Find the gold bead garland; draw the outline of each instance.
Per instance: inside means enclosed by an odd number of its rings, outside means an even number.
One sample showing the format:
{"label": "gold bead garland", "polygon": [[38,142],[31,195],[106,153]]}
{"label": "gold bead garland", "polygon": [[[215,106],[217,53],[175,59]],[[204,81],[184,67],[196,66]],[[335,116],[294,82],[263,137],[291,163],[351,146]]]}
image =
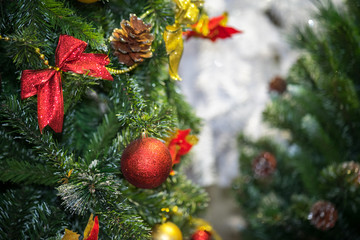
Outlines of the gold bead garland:
{"label": "gold bead garland", "polygon": [[[39,55],[39,58],[43,61],[44,65],[48,66],[49,68],[55,68],[47,65],[49,65],[49,63],[44,54],[42,54],[39,48],[35,48],[35,52]],[[1,35],[0,36],[0,40],[11,41],[25,42],[25,39],[19,39],[7,37],[5,37]]]}
{"label": "gold bead garland", "polygon": [[[35,52],[39,55],[39,57],[43,62],[43,64],[47,66],[49,69],[53,69],[57,71],[60,71],[59,67],[49,66],[49,62],[46,58],[46,57],[41,51],[39,48],[35,48]],[[119,70],[107,67],[105,68],[112,74],[117,74],[117,75],[126,73],[131,71],[137,67],[138,65],[139,64],[134,64],[134,65],[128,68]],[[21,39],[21,40],[13,38],[5,37],[1,35],[0,36],[0,40],[11,41],[20,41],[25,42],[25,39]]]}
{"label": "gold bead garland", "polygon": [[131,71],[137,67],[138,65],[139,64],[135,64],[129,67],[129,68],[118,70],[119,69],[114,69],[107,67],[106,68],[110,73],[115,74],[123,74]]}
{"label": "gold bead garland", "polygon": [[179,210],[178,206],[174,206],[171,208],[167,207],[161,208],[162,216],[162,221],[163,223],[167,221],[169,217],[169,213],[171,215],[182,215],[182,214]]}

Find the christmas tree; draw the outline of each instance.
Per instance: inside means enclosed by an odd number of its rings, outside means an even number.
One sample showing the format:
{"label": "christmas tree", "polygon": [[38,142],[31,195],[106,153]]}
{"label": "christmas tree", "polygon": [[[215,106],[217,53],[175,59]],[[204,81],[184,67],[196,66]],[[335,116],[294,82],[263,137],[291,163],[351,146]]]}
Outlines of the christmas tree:
{"label": "christmas tree", "polygon": [[179,87],[177,68],[181,57],[183,28],[198,21],[201,2],[158,0],[142,1],[118,0],[104,1],[88,0],[21,0],[17,1],[0,1],[0,51],[1,55],[0,134],[0,239],[162,239],[167,236],[177,239],[187,238],[204,230],[211,234],[211,227],[195,217],[207,207],[208,197],[205,191],[187,178],[182,167],[192,158],[187,154],[196,142],[201,122],[184,98]]}
{"label": "christmas tree", "polygon": [[359,45],[360,1],[348,0],[341,5],[336,5],[330,1],[317,1],[313,20],[307,26],[299,26],[291,38],[293,44],[301,50],[300,56],[285,78],[277,77],[269,84],[271,99],[263,113],[264,122],[279,130],[279,134],[262,137],[256,140],[243,134],[239,135],[240,164],[241,175],[234,183],[235,193],[248,224],[243,233],[243,239],[360,239],[359,217],[360,209],[359,135],[360,131],[359,82],[360,49]]}

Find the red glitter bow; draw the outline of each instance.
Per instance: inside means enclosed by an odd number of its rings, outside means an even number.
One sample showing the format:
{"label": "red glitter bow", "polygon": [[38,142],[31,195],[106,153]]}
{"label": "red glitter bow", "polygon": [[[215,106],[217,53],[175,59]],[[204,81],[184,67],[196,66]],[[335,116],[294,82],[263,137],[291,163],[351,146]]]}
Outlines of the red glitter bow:
{"label": "red glitter bow", "polygon": [[24,99],[33,96],[37,94],[38,108],[38,119],[40,131],[41,133],[45,126],[49,125],[54,131],[58,133],[62,131],[63,119],[64,112],[63,97],[61,79],[61,71],[67,72],[69,71],[80,74],[86,74],[93,77],[99,77],[106,80],[114,80],[105,67],[110,62],[108,56],[105,54],[83,53],[88,43],[67,35],[60,35],[58,44],[55,55],[55,62],[56,66],[54,69],[34,70],[23,70],[21,78],[21,98]]}

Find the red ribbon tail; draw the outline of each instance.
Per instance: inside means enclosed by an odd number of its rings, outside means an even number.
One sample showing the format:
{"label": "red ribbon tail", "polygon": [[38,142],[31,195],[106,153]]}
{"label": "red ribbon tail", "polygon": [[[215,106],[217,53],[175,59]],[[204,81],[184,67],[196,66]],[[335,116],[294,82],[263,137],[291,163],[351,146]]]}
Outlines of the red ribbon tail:
{"label": "red ribbon tail", "polygon": [[55,72],[52,78],[48,81],[44,83],[44,84],[38,92],[38,118],[39,126],[41,134],[44,127],[48,125],[56,132],[59,133],[62,131],[64,111],[63,100],[63,96],[61,82],[61,76],[60,72]]}
{"label": "red ribbon tail", "polygon": [[38,89],[40,89],[45,82],[52,78],[53,73],[54,75],[54,70],[46,69],[42,70],[24,70],[22,71],[21,82],[21,99],[24,99],[35,95],[38,93]]}

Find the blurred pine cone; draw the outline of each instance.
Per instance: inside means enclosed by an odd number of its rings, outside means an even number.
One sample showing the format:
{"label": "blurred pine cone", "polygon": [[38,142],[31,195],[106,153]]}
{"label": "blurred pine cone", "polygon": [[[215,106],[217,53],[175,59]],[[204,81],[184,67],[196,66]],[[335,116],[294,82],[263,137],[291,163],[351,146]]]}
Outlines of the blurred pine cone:
{"label": "blurred pine cone", "polygon": [[151,26],[150,24],[146,24],[139,18],[132,14],[130,16],[130,22],[126,20],[121,20],[121,29],[115,28],[110,39],[112,48],[114,49],[114,55],[118,58],[119,62],[125,64],[129,67],[144,60],[144,58],[148,58],[152,57],[151,46],[154,36],[150,32]]}
{"label": "blurred pine cone", "polygon": [[317,229],[325,231],[331,229],[335,224],[337,220],[338,216],[338,215],[337,211],[335,207],[331,202],[323,201],[318,201],[312,206],[311,211],[308,217],[311,222]]}
{"label": "blurred pine cone", "polygon": [[272,91],[277,92],[279,94],[283,94],[287,89],[287,84],[285,80],[281,77],[280,76],[276,76],[270,81],[269,86],[269,90]]}
{"label": "blurred pine cone", "polygon": [[276,169],[277,162],[275,156],[269,152],[263,152],[255,158],[253,159],[252,164],[253,171],[256,178],[265,178],[271,175]]}

